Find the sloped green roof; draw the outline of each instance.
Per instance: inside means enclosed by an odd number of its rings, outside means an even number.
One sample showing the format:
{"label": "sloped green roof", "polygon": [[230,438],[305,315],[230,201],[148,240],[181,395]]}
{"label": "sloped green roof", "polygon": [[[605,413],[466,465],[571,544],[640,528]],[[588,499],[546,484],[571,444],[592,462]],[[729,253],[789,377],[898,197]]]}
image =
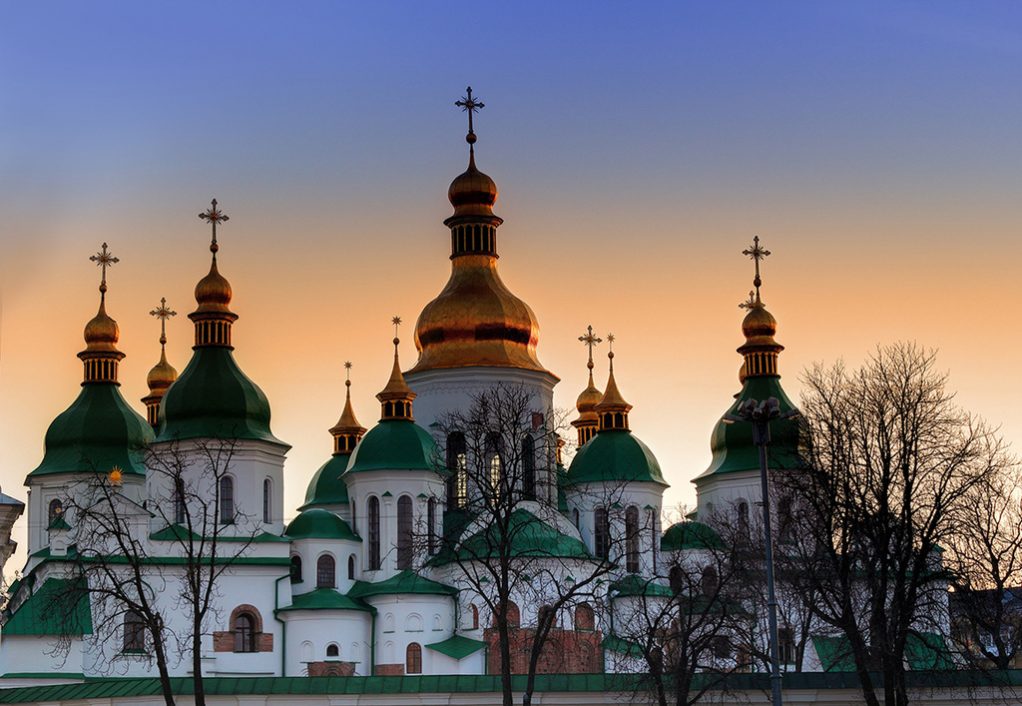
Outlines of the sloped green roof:
{"label": "sloped green roof", "polygon": [[110,383],[90,383],[84,385],[75,401],[50,424],[45,437],[45,452],[41,464],[28,474],[29,478],[60,473],[108,473],[117,466],[125,475],[145,475],[144,448],[153,440],[153,431],[147,421],[131,408],[124,399],[117,385]]}
{"label": "sloped green roof", "polygon": [[602,646],[607,650],[633,657],[639,658],[643,657],[643,649],[639,644],[622,638],[612,634],[608,634],[602,642]]}
{"label": "sloped green roof", "polygon": [[905,656],[911,669],[916,670],[930,671],[935,670],[941,671],[955,669],[955,664],[944,638],[940,634],[929,632],[909,634],[905,649]]}
{"label": "sloped green roof", "polygon": [[634,573],[627,576],[611,584],[610,589],[616,592],[619,597],[645,596],[650,597],[670,597],[674,595],[670,587],[657,583],[651,578],[643,578]]}
{"label": "sloped green roof", "polygon": [[487,643],[456,634],[446,640],[430,644],[424,645],[429,649],[433,650],[457,660],[460,660],[485,648]]}
{"label": "sloped green roof", "polygon": [[[172,524],[150,534],[150,539],[157,541],[179,541],[187,539],[194,540],[201,539],[200,535],[179,524]],[[233,542],[237,543],[246,542],[255,544],[270,543],[287,543],[288,539],[266,532],[262,532],[251,536],[231,536],[223,535],[216,537],[216,542]],[[211,542],[213,538],[208,538]]]}
{"label": "sloped green roof", "polygon": [[832,636],[812,636],[812,643],[824,672],[852,672],[856,669],[849,642],[846,637]]}
{"label": "sloped green roof", "polygon": [[578,450],[568,470],[568,485],[604,482],[648,482],[666,486],[658,461],[650,450],[628,430],[613,430],[607,429],[599,432],[588,442]]}
{"label": "sloped green roof", "polygon": [[297,509],[301,511],[314,507],[329,505],[342,505],[350,502],[346,484],[341,478],[350,460],[350,454],[335,454],[316,471],[309,483],[306,494],[304,504]]}
{"label": "sloped green roof", "polygon": [[310,592],[294,595],[290,606],[280,608],[278,612],[305,610],[351,610],[367,612],[375,612],[374,608],[359,599],[344,595],[332,588],[318,588]]}
{"label": "sloped green roof", "polygon": [[66,521],[63,513],[61,513],[56,515],[52,521],[48,524],[47,530],[70,530],[71,526]]}
{"label": "sloped green roof", "polygon": [[362,438],[351,455],[346,474],[378,470],[420,470],[435,471],[436,453],[434,440],[427,431],[413,422],[407,420],[396,419],[381,421]]}
{"label": "sloped green roof", "polygon": [[569,484],[567,469],[559,463],[556,470],[557,474],[557,497],[558,511],[567,516],[569,512],[566,489]]}
{"label": "sloped green roof", "polygon": [[[694,480],[698,481],[711,475],[753,470],[759,470],[758,447],[752,442],[752,424],[745,422],[725,423],[724,417],[735,412],[740,404],[749,399],[764,400],[774,396],[778,401],[782,413],[795,410],[795,406],[787,396],[780,384],[779,376],[748,377],[734,402],[716,424],[711,436],[712,459],[708,469]],[[800,467],[798,455],[799,425],[797,417],[770,422],[771,439],[768,451],[768,464],[771,469],[794,469]]]}
{"label": "sloped green roof", "polygon": [[664,533],[661,539],[661,551],[671,551],[695,549],[719,549],[724,547],[723,543],[717,532],[706,524],[695,521],[682,521],[670,526]]}
{"label": "sloped green roof", "polygon": [[414,594],[437,595],[456,595],[459,591],[455,588],[420,576],[409,570],[404,570],[388,579],[375,583],[357,581],[348,595],[354,598],[364,598],[377,595]]}
{"label": "sloped green roof", "polygon": [[242,372],[228,347],[201,347],[195,349],[188,365],[177,380],[167,391],[161,403],[159,441],[169,441],[202,438],[258,440],[287,446],[272,434],[270,427],[270,406],[267,398],[260,388]]}
{"label": "sloped green roof", "polygon": [[17,610],[3,625],[2,632],[4,637],[16,635],[49,635],[54,636],[91,634],[93,630],[88,595],[82,584],[72,579],[49,578],[28,598],[19,606]]}
{"label": "sloped green roof", "polygon": [[[591,559],[592,555],[580,540],[562,533],[525,509],[515,509],[508,520],[512,556],[523,557]],[[501,542],[501,528],[494,523],[460,543],[456,550],[447,549],[436,556],[432,563],[436,565],[443,565],[459,559],[463,561],[493,557],[499,550]]]}
{"label": "sloped green roof", "polygon": [[321,508],[311,508],[300,513],[287,527],[284,532],[285,536],[291,539],[339,539],[357,541],[362,541],[360,537],[353,533],[349,525],[335,513]]}

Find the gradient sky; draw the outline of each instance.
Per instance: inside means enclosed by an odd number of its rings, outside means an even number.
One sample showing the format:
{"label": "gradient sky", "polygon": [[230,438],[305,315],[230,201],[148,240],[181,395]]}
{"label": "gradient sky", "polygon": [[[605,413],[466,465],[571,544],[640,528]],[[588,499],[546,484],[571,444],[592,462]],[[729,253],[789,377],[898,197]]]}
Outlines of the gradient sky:
{"label": "gradient sky", "polygon": [[[109,311],[121,324],[123,393],[134,404],[145,394],[144,375],[158,358],[158,324],[146,314],[165,296],[180,315],[170,323],[169,356],[180,371],[190,355],[192,288],[208,267],[208,228],[195,217],[215,195],[231,219],[222,232],[221,269],[235,287],[237,359],[272,400],[275,434],[294,445],[286,469],[285,507],[300,505],[308,479],[330,453],[329,429],[342,409],[343,360],[352,359],[356,413],[370,427],[389,368],[392,314],[411,322],[444,284],[449,270],[446,188],[466,164],[464,116],[452,106],[469,82],[487,106],[477,120],[479,166],[498,182],[502,276],[540,317],[540,359],[561,378],[557,404],[570,407],[585,381],[585,349],[576,339],[588,324],[617,336],[619,387],[633,405],[632,428],[657,453],[669,481],[668,506],[694,501],[690,479],[707,467],[710,429],[738,389],[741,302],[751,285],[752,264],[740,254],[756,233],[773,253],[764,266],[763,299],[779,321],[784,385],[797,400],[799,372],[814,361],[858,363],[876,344],[910,339],[938,349],[962,405],[998,424],[1017,448],[1022,440],[1022,407],[1017,404],[1019,327],[1008,322],[1017,300],[1017,236],[1022,218],[1022,5],[999,2],[807,2],[622,3],[172,3],[4,3],[0,31],[0,479],[3,491],[24,498],[23,477],[40,461],[45,428],[78,394],[82,326],[96,312],[98,271],[87,259],[105,239],[122,262],[110,273]],[[415,361],[409,326],[401,350],[406,368]]]}

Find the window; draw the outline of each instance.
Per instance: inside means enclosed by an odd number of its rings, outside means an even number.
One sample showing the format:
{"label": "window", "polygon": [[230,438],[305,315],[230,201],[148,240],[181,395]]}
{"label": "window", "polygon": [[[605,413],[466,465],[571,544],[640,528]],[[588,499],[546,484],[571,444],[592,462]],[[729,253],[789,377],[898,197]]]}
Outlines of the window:
{"label": "window", "polygon": [[317,560],[317,579],[316,588],[333,588],[336,584],[336,570],[334,558],[328,554],[323,554]]}
{"label": "window", "polygon": [[263,523],[271,523],[271,508],[272,486],[272,481],[268,478],[263,481]]}
{"label": "window", "polygon": [[607,510],[603,508],[600,508],[595,511],[595,535],[594,548],[597,558],[605,560],[609,558],[610,540],[610,535],[609,518]]}
{"label": "window", "polygon": [[630,573],[638,573],[639,569],[639,541],[640,537],[639,524],[639,512],[636,506],[631,506],[626,509],[625,518],[626,548],[626,570]]}
{"label": "window", "polygon": [[52,525],[56,519],[60,517],[63,511],[62,502],[60,499],[54,499],[49,503],[48,512],[48,525]]}
{"label": "window", "polygon": [[576,631],[592,631],[595,627],[595,619],[593,609],[587,604],[582,604],[576,607],[574,627]]}
{"label": "window", "polygon": [[233,479],[229,476],[225,476],[220,479],[219,489],[220,495],[219,501],[220,519],[220,524],[233,524],[235,515],[234,500],[234,488]]}
{"label": "window", "polygon": [[683,569],[680,566],[676,565],[670,569],[669,576],[669,582],[672,592],[677,595],[683,592],[685,584],[685,577]]}
{"label": "window", "polygon": [[381,564],[380,543],[381,545],[380,530],[380,514],[379,499],[373,496],[368,499],[367,509],[368,523],[368,570],[376,570],[380,569]]}
{"label": "window", "polygon": [[790,626],[785,626],[778,629],[778,642],[779,662],[786,665],[795,664],[795,649],[794,632]]}
{"label": "window", "polygon": [[427,503],[427,529],[428,551],[430,555],[436,553],[436,541],[437,537],[436,530],[436,514],[437,504],[435,498],[430,497]]}
{"label": "window", "polygon": [[303,581],[302,574],[302,561],[300,556],[295,555],[291,557],[290,570],[290,582],[293,584],[301,583]]}
{"label": "window", "polygon": [[740,537],[747,540],[749,536],[749,505],[744,501],[740,501],[737,506],[737,527]]}
{"label": "window", "polygon": [[[517,605],[514,601],[508,600],[507,604],[506,613],[507,624],[509,628],[517,628],[520,624],[520,611]],[[497,627],[498,618],[499,618],[498,614],[494,613],[493,618],[493,627]]]}
{"label": "window", "polygon": [[719,659],[728,659],[731,655],[731,646],[729,638],[724,635],[719,635],[712,638],[711,646],[714,656]]}
{"label": "window", "polygon": [[326,657],[331,658],[335,658],[339,657],[339,646],[336,644],[329,644],[326,649]]}
{"label": "window", "polygon": [[471,625],[473,630],[478,629],[479,627],[479,610],[475,604],[470,604],[471,614]]}
{"label": "window", "polygon": [[177,524],[184,524],[186,520],[185,492],[183,479],[178,476],[175,480],[174,503],[174,522]]}
{"label": "window", "polygon": [[580,514],[577,508],[573,510],[573,521],[576,529],[580,529]]}
{"label": "window", "polygon": [[536,499],[536,473],[535,440],[530,436],[526,436],[523,440],[521,445],[522,467],[522,497],[527,500],[532,500]]}
{"label": "window", "polygon": [[648,512],[649,519],[648,520],[651,533],[651,543],[652,549],[651,556],[653,573],[655,576],[658,566],[658,555],[660,548],[660,538],[658,517],[656,508],[652,508]]}
{"label": "window", "polygon": [[460,432],[453,432],[448,435],[446,451],[447,468],[453,473],[447,482],[447,502],[448,508],[452,509],[464,507],[467,500],[467,446],[464,434]]}
{"label": "window", "polygon": [[406,674],[422,674],[422,649],[419,644],[414,642],[409,644],[406,650]]}
{"label": "window", "polygon": [[410,496],[404,495],[399,498],[397,506],[397,569],[411,569],[413,556],[412,517],[412,500]]}
{"label": "window", "polygon": [[130,652],[137,653],[145,651],[145,626],[143,618],[139,613],[130,609],[124,613],[123,632],[123,652]]}
{"label": "window", "polygon": [[719,579],[717,570],[712,566],[706,566],[702,572],[700,584],[703,595],[709,598],[714,596],[717,592]]}
{"label": "window", "polygon": [[791,544],[794,540],[793,531],[792,506],[791,497],[782,497],[778,502],[777,510],[778,520],[778,539],[779,543]]}
{"label": "window", "polygon": [[486,449],[488,467],[490,502],[492,506],[496,506],[500,500],[502,492],[502,445],[500,435],[496,433],[490,433],[487,438]]}
{"label": "window", "polygon": [[250,613],[242,612],[235,616],[232,627],[232,631],[234,635],[234,652],[255,652],[255,619]]}
{"label": "window", "polygon": [[555,610],[549,605],[544,605],[539,608],[537,619],[537,629],[543,625],[548,625],[549,628],[557,628],[557,615]]}
{"label": "window", "polygon": [[355,580],[356,568],[356,559],[354,553],[348,557],[347,566],[347,578],[350,580]]}

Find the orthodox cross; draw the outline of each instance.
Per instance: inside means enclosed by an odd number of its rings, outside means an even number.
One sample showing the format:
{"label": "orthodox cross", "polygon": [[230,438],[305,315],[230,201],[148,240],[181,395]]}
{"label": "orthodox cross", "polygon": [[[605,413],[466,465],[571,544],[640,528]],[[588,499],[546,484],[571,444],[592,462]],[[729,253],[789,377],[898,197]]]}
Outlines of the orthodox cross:
{"label": "orthodox cross", "polygon": [[159,307],[149,312],[151,316],[153,316],[160,320],[161,324],[161,334],[160,341],[161,345],[165,345],[166,341],[166,323],[169,318],[177,315],[177,312],[172,310],[166,306],[166,299],[161,297],[161,303]]}
{"label": "orthodox cross", "polygon": [[344,366],[346,373],[346,379],[345,383],[346,387],[350,388],[351,384],[350,377],[350,371],[352,367],[352,363],[349,361],[345,361]]}
{"label": "orthodox cross", "polygon": [[747,300],[739,304],[739,308],[750,310],[757,307],[757,300],[754,291],[750,290],[749,295]]}
{"label": "orthodox cross", "polygon": [[472,95],[472,90],[470,86],[465,89],[467,95],[460,100],[455,102],[455,105],[462,108],[462,110],[468,113],[469,129],[466,139],[470,144],[474,143],[476,140],[473,127],[473,114],[477,111],[485,107],[484,103],[475,100]]}
{"label": "orthodox cross", "polygon": [[105,241],[102,245],[101,251],[88,258],[102,268],[100,291],[103,295],[107,291],[106,276],[107,268],[119,262],[119,258],[115,257],[108,250],[108,246]]}
{"label": "orthodox cross", "polygon": [[199,214],[198,217],[210,223],[212,227],[212,239],[210,249],[215,255],[218,250],[217,235],[216,229],[218,223],[229,221],[229,216],[218,209],[218,201],[214,198],[211,202],[211,207],[204,212]]}
{"label": "orthodox cross", "polygon": [[399,316],[394,316],[392,319],[392,323],[395,328],[395,332],[394,345],[397,346],[399,342],[399,328],[402,322],[402,318]]}
{"label": "orthodox cross", "polygon": [[760,247],[759,236],[754,236],[753,246],[742,251],[742,254],[751,257],[755,263],[755,277],[753,282],[755,287],[756,301],[759,302],[759,289],[761,285],[760,266],[760,261],[770,255],[770,251]]}
{"label": "orthodox cross", "polygon": [[596,337],[590,324],[587,328],[587,333],[577,339],[588,347],[588,361],[587,366],[591,371],[594,367],[593,360],[593,350],[596,344],[601,343],[603,339]]}
{"label": "orthodox cross", "polygon": [[607,333],[607,339],[609,347],[609,357],[613,359],[613,344],[616,339],[613,333]]}

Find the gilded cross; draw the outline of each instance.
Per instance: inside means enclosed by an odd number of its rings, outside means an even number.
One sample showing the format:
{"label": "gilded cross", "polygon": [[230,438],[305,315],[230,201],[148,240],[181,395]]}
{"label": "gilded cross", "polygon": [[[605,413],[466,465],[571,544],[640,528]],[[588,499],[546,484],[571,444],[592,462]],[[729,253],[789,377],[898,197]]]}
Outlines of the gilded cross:
{"label": "gilded cross", "polygon": [[607,338],[611,356],[613,353],[613,344],[616,338],[613,333],[608,333]]}
{"label": "gilded cross", "polygon": [[204,212],[200,213],[198,217],[210,223],[212,227],[212,239],[210,249],[214,254],[218,251],[217,234],[217,224],[228,221],[230,217],[218,209],[218,201],[214,198],[211,202],[211,207]]}
{"label": "gilded cross", "polygon": [[160,342],[162,346],[166,343],[166,323],[169,318],[177,315],[177,312],[172,310],[166,306],[166,299],[161,297],[161,302],[159,307],[149,312],[151,316],[153,316],[160,320],[161,324],[161,333]]}
{"label": "gilded cross", "polygon": [[346,387],[350,387],[351,383],[350,378],[350,371],[352,367],[352,363],[349,361],[345,361],[344,366],[346,373],[346,381],[345,383]]}
{"label": "gilded cross", "polygon": [[750,290],[749,295],[747,300],[739,304],[739,308],[750,310],[757,307],[757,300],[754,291]]}
{"label": "gilded cross", "polygon": [[759,289],[761,285],[760,266],[760,261],[770,255],[770,251],[765,249],[760,246],[759,237],[755,235],[752,247],[747,249],[743,250],[742,254],[751,257],[755,263],[755,272],[754,285],[756,289],[756,299],[759,300]]}
{"label": "gilded cross", "polygon": [[587,366],[591,371],[594,367],[593,360],[593,350],[596,344],[602,343],[602,339],[594,335],[592,326],[588,325],[586,334],[578,338],[579,341],[585,344],[588,348],[588,361]]}
{"label": "gilded cross", "polygon": [[394,342],[396,346],[399,342],[399,328],[402,323],[402,318],[399,316],[393,316],[392,319],[392,323],[395,328],[395,337]]}
{"label": "gilded cross", "polygon": [[102,245],[101,251],[88,258],[102,268],[102,272],[100,289],[101,293],[107,292],[106,275],[107,268],[119,262],[119,258],[115,257],[108,250],[108,245],[104,242]]}
{"label": "gilded cross", "polygon": [[472,90],[470,86],[466,90],[466,96],[459,101],[455,101],[455,105],[462,108],[462,110],[468,113],[469,129],[466,139],[470,144],[475,142],[475,136],[473,126],[473,116],[475,112],[485,107],[484,103],[475,100],[472,95]]}

